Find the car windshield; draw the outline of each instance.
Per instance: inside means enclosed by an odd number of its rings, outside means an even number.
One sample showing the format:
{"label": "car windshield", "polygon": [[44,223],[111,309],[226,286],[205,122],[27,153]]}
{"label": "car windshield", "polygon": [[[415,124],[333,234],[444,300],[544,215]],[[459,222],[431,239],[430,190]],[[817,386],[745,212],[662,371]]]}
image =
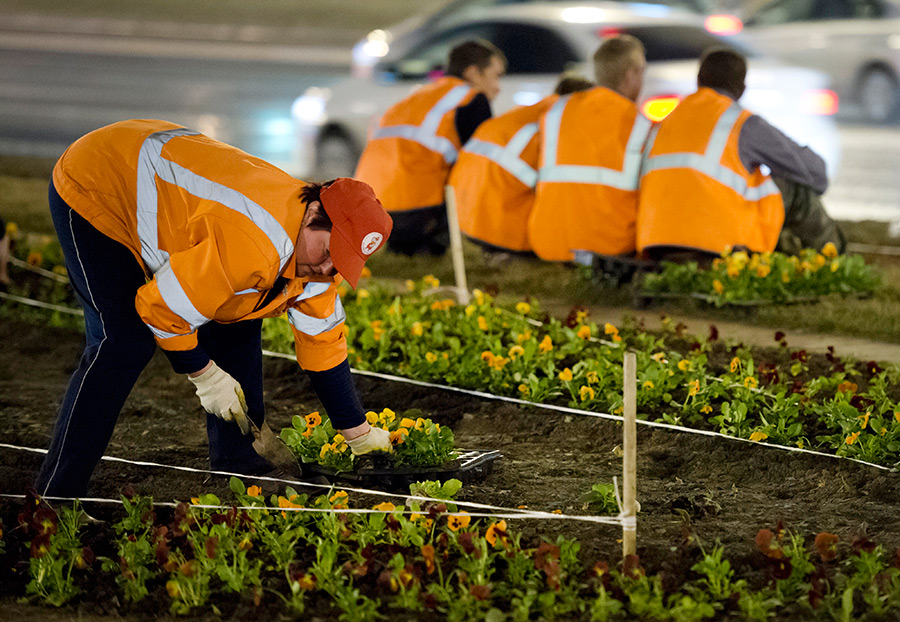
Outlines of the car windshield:
{"label": "car windshield", "polygon": [[731,48],[749,58],[759,56],[756,50],[732,38],[722,38],[698,27],[686,25],[665,25],[663,26],[640,26],[626,27],[616,30],[621,33],[633,35],[644,44],[647,62],[656,62],[699,59],[704,51],[713,47],[726,47]]}

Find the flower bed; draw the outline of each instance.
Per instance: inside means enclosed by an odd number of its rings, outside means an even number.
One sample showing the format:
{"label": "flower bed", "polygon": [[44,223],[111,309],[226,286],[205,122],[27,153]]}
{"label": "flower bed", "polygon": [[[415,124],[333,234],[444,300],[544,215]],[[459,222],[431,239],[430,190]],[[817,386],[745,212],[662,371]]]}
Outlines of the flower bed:
{"label": "flower bed", "polygon": [[[823,450],[884,465],[896,465],[900,448],[900,407],[896,387],[900,379],[900,367],[842,360],[830,354],[811,371],[808,353],[788,350],[783,336],[775,335],[782,347],[762,360],[750,349],[722,344],[717,338],[688,338],[669,322],[663,335],[647,333],[636,326],[618,327],[593,323],[585,311],[575,309],[564,322],[541,313],[534,299],[508,308],[498,306],[490,296],[476,290],[472,304],[463,306],[425,291],[438,283],[430,276],[419,283],[409,282],[404,296],[381,284],[344,294],[351,365],[361,368],[542,403],[563,403],[589,411],[622,412],[622,360],[625,347],[637,352],[638,407],[641,418],[711,430],[748,439]],[[277,319],[264,323],[264,335],[270,348],[289,352],[292,340],[287,322]]]}
{"label": "flower bed", "polygon": [[829,242],[820,253],[811,249],[805,249],[797,256],[776,253],[748,254],[744,252],[725,252],[721,258],[715,259],[710,269],[700,269],[696,262],[681,264],[663,262],[661,272],[644,276],[642,295],[650,298],[693,297],[718,306],[729,305],[748,306],[812,301],[830,294],[853,295],[868,295],[874,292],[879,283],[879,275],[858,255],[838,255],[835,246]]}
{"label": "flower bed", "polygon": [[[367,412],[366,417],[369,424],[389,431],[393,450],[389,457],[396,467],[438,467],[450,461],[456,456],[452,431],[420,416],[421,411],[407,411],[401,416],[386,408],[379,413]],[[336,432],[327,416],[322,417],[318,411],[302,417],[296,415],[292,420],[292,427],[281,430],[281,438],[302,462],[318,464],[338,472],[352,470],[358,458],[352,454],[343,436]]]}
{"label": "flower bed", "polygon": [[31,498],[18,518],[18,529],[0,531],[0,555],[7,567],[23,567],[20,595],[36,603],[58,607],[77,602],[114,602],[121,612],[140,611],[144,616],[211,614],[256,619],[309,615],[345,621],[368,621],[401,615],[451,620],[587,619],[594,621],[635,619],[698,620],[736,616],[746,620],[789,619],[886,619],[900,614],[900,550],[890,551],[863,537],[846,544],[825,531],[807,539],[779,525],[756,533],[755,573],[742,577],[718,545],[707,551],[691,537],[671,546],[671,558],[684,568],[668,564],[665,571],[643,567],[637,555],[617,563],[614,549],[602,560],[580,560],[578,540],[559,536],[554,539],[527,537],[505,520],[477,519],[458,509],[452,500],[459,483],[420,483],[411,492],[436,497],[429,501],[411,501],[407,510],[384,501],[365,514],[348,513],[349,495],[341,490],[311,499],[288,488],[283,495],[264,499],[259,490],[231,479],[234,505],[223,505],[215,495],[202,495],[173,509],[157,506],[147,497],[122,497],[124,511],[112,526],[84,526],[80,507],[55,511]]}

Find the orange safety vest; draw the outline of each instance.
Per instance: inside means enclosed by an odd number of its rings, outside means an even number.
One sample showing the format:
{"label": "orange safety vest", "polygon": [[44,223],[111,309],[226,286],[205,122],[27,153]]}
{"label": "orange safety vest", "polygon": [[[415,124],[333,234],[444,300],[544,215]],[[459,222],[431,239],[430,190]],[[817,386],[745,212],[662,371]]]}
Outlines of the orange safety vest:
{"label": "orange safety vest", "polygon": [[541,158],[534,205],[529,222],[529,237],[535,253],[542,259],[564,261],[574,259],[574,250],[611,255],[630,253],[635,250],[635,225],[641,152],[651,125],[650,121],[639,113],[637,106],[625,97],[605,87],[597,87],[558,99],[541,121]]}
{"label": "orange safety vest", "polygon": [[354,177],[371,185],[387,212],[404,211],[444,204],[444,190],[451,167],[456,160],[461,144],[455,125],[455,109],[470,102],[477,92],[460,78],[444,77],[435,82],[417,89],[413,94],[391,107],[381,118],[362,154]]}
{"label": "orange safety vest", "polygon": [[450,174],[449,183],[454,189],[461,232],[472,238],[502,248],[520,252],[530,251],[527,226],[533,203],[539,157],[539,119],[559,97],[552,95],[531,106],[516,108],[502,115],[484,122],[464,146]]}
{"label": "orange safety vest", "polygon": [[[135,309],[162,348],[173,352],[197,347],[196,329],[210,320],[225,323],[288,314],[294,331],[297,360],[304,369],[316,371],[329,370],[346,359],[346,344],[343,332],[344,311],[335,289],[340,277],[325,280],[296,277],[294,250],[305,208],[298,195],[305,184],[262,160],[189,129],[165,121],[133,120],[112,124],[89,133],[70,145],[53,170],[53,184],[62,199],[100,232],[128,247],[147,273],[148,282],[136,291]],[[276,296],[271,291],[280,275],[287,282]]]}
{"label": "orange safety vest", "polygon": [[709,88],[702,88],[686,98],[654,131],[648,141],[642,173],[638,226],[638,246],[640,250],[655,246],[677,246],[720,253],[728,246],[742,245],[758,252],[774,251],[784,220],[784,210],[781,194],[769,175],[764,174],[758,169],[749,172],[740,160],[738,145],[741,128],[751,114],[730,98]]}

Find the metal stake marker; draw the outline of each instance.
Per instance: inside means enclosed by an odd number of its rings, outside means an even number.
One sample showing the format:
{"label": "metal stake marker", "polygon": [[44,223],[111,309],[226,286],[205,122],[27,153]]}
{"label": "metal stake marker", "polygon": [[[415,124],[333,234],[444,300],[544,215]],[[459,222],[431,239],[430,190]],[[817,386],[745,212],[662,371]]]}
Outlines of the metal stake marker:
{"label": "metal stake marker", "polygon": [[454,188],[449,185],[445,185],[445,202],[448,221],[452,256],[458,301],[462,304],[468,304],[471,296],[467,286],[461,234],[458,219]]}
{"label": "metal stake marker", "polygon": [[623,542],[623,556],[636,554],[636,464],[637,460],[636,435],[636,355],[632,352],[625,352],[624,357],[624,375],[623,442],[624,446],[623,461],[623,506],[622,510]]}

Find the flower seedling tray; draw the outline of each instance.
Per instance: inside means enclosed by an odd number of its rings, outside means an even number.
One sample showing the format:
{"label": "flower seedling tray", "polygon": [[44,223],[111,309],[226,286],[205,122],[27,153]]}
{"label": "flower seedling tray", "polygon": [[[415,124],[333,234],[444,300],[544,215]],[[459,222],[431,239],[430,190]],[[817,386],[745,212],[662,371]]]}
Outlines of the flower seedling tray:
{"label": "flower seedling tray", "polygon": [[459,450],[458,458],[436,467],[393,467],[387,455],[368,458],[362,461],[354,471],[338,471],[316,464],[303,464],[304,471],[325,477],[334,483],[352,484],[363,487],[392,490],[408,490],[410,484],[418,481],[431,480],[445,481],[454,478],[466,483],[483,479],[492,472],[495,461],[502,457],[498,450]]}

